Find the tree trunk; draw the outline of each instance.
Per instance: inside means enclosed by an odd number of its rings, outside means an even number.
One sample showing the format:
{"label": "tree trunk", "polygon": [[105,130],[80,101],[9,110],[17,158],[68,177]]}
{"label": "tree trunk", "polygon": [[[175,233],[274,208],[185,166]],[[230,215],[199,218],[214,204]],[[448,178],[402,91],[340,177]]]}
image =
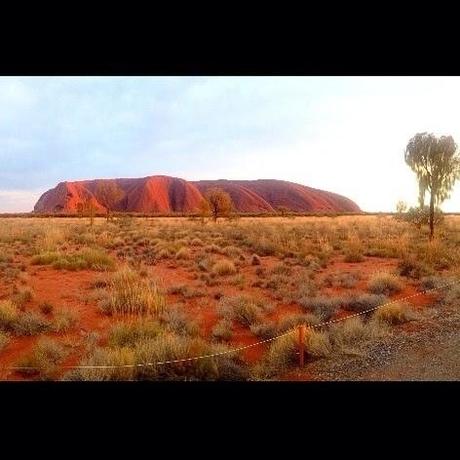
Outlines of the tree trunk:
{"label": "tree trunk", "polygon": [[430,232],[430,240],[432,240],[434,236],[434,194],[435,193],[431,192],[430,203],[430,216],[429,220]]}
{"label": "tree trunk", "polygon": [[109,222],[110,216],[110,210],[111,209],[107,208],[107,212],[106,219],[107,217],[107,222]]}

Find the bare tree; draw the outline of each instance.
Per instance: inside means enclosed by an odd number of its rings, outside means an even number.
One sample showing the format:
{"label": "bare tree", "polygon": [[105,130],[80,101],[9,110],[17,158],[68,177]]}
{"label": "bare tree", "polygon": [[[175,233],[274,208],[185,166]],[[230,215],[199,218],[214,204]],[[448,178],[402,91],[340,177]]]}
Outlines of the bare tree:
{"label": "bare tree", "polygon": [[83,210],[84,214],[90,218],[90,226],[93,226],[94,222],[94,219],[96,208],[93,197],[87,197],[83,202]]}
{"label": "bare tree", "polygon": [[458,154],[457,145],[452,136],[442,136],[438,138],[435,135],[424,132],[415,135],[409,142],[405,151],[405,161],[416,174],[419,184],[419,205],[423,210],[426,191],[430,192],[430,203],[429,207],[430,213],[429,223],[430,229],[430,241],[434,235],[434,220],[435,206],[440,204],[449,197],[455,183],[460,177],[460,157]]}
{"label": "bare tree", "polygon": [[107,221],[109,221],[111,212],[119,201],[124,197],[124,193],[114,180],[105,180],[98,183],[96,188],[95,195],[97,200],[106,208],[107,216]]}
{"label": "bare tree", "polygon": [[233,202],[229,194],[223,190],[219,188],[211,188],[206,191],[205,195],[205,199],[209,207],[212,217],[216,223],[218,217],[226,217],[230,215],[234,208]]}

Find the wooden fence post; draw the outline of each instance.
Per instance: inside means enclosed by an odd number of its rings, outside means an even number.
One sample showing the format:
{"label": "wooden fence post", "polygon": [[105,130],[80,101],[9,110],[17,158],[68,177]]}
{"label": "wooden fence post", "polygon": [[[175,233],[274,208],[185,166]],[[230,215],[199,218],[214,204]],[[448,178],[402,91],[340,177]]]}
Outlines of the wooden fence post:
{"label": "wooden fence post", "polygon": [[304,366],[304,325],[300,325],[298,330],[299,332],[299,366],[302,367]]}

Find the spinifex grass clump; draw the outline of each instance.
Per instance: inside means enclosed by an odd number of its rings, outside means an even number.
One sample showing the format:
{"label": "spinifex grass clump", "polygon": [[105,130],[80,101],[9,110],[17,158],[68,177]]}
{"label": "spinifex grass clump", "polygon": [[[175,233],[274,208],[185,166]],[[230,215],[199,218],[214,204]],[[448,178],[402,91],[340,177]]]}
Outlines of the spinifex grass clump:
{"label": "spinifex grass clump", "polygon": [[386,273],[384,272],[375,274],[370,280],[368,284],[368,290],[374,294],[382,294],[389,295],[400,292],[404,288],[399,278],[391,273]]}
{"label": "spinifex grass clump", "polygon": [[396,302],[387,305],[375,311],[374,316],[377,319],[394,325],[399,324],[416,319],[417,316],[409,304],[400,302]]}
{"label": "spinifex grass clump", "polygon": [[101,304],[102,310],[109,315],[115,314],[130,315],[156,315],[163,311],[165,306],[165,297],[156,282],[143,278],[136,272],[127,267],[115,273],[108,287],[108,294]]}
{"label": "spinifex grass clump", "polygon": [[50,379],[55,371],[56,371],[58,363],[67,355],[67,350],[60,344],[54,340],[47,338],[42,338],[33,349],[33,352],[25,357],[17,363],[20,373],[24,375],[32,375],[39,374],[42,379]]}
{"label": "spinifex grass clump", "polygon": [[14,303],[8,300],[0,301],[0,330],[22,336],[25,335],[35,335],[47,331],[51,324],[36,312],[28,312],[22,313]]}
{"label": "spinifex grass clump", "polygon": [[78,270],[86,269],[99,270],[108,270],[113,269],[115,263],[109,255],[98,249],[85,249],[80,252],[69,254],[65,254],[58,252],[44,252],[34,256],[31,262],[36,265],[52,265],[55,269]]}

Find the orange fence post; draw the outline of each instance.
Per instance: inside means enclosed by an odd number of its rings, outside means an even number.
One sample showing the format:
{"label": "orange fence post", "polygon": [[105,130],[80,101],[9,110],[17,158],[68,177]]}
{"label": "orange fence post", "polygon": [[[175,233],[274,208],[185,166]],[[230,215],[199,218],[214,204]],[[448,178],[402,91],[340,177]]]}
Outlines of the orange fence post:
{"label": "orange fence post", "polygon": [[300,367],[303,367],[304,365],[304,327],[305,326],[301,325],[299,327],[299,363]]}

